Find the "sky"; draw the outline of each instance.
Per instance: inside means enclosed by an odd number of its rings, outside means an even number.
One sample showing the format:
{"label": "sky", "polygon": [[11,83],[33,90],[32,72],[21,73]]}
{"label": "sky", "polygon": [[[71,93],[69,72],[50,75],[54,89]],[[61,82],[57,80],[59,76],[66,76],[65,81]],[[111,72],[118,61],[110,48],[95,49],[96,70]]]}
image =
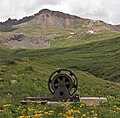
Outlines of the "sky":
{"label": "sky", "polygon": [[2,22],[10,18],[14,19],[15,18],[20,19],[26,16],[28,16],[33,15],[41,10],[46,8],[51,10],[60,11],[74,15],[81,16],[79,17],[87,18],[95,20],[102,20],[105,22],[116,25],[120,25],[120,0],[0,0],[0,22]]}

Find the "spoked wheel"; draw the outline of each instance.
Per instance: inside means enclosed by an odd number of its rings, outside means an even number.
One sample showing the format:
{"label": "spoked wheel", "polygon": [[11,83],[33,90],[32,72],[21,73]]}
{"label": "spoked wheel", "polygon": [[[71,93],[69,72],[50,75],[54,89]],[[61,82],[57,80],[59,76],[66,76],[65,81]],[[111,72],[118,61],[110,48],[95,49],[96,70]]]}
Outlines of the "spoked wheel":
{"label": "spoked wheel", "polygon": [[[73,95],[76,91],[78,87],[78,82],[76,77],[70,70],[64,69],[60,69],[58,70],[54,72],[53,72],[49,78],[48,85],[48,87],[51,93],[54,94],[55,92],[58,88],[59,87],[65,87],[67,90],[69,94],[69,95]],[[60,92],[61,97],[63,93],[64,92]]]}

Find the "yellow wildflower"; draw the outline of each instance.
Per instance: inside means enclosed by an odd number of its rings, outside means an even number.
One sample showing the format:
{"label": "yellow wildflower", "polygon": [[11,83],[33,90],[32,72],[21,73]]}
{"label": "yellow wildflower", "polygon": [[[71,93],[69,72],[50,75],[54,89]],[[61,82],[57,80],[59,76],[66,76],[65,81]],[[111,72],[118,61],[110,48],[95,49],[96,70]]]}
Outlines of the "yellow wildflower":
{"label": "yellow wildflower", "polygon": [[86,114],[82,114],[82,116],[86,116]]}
{"label": "yellow wildflower", "polygon": [[111,112],[112,112],[112,110],[108,110]]}
{"label": "yellow wildflower", "polygon": [[20,116],[17,118],[30,118],[30,116]]}
{"label": "yellow wildflower", "polygon": [[82,114],[81,118],[82,118],[86,117],[86,114]]}
{"label": "yellow wildflower", "polygon": [[94,117],[97,117],[98,115],[99,114],[94,114]]}
{"label": "yellow wildflower", "polygon": [[8,107],[13,105],[10,104],[7,104],[3,105],[3,107]]}
{"label": "yellow wildflower", "polygon": [[93,111],[89,111],[92,113],[94,113],[94,110],[91,110]]}
{"label": "yellow wildflower", "polygon": [[71,109],[72,110],[69,110],[65,113],[68,114],[77,113],[81,113],[80,112],[79,110],[75,110]]}
{"label": "yellow wildflower", "polygon": [[4,110],[0,110],[0,114],[2,112],[4,112]]}
{"label": "yellow wildflower", "polygon": [[47,112],[53,113],[55,111],[50,110]]}
{"label": "yellow wildflower", "polygon": [[66,104],[62,104],[60,105],[64,107],[65,105]]}
{"label": "yellow wildflower", "polygon": [[60,113],[57,115],[62,115],[64,113]]}
{"label": "yellow wildflower", "polygon": [[36,109],[30,108],[26,109],[30,112],[35,110]]}
{"label": "yellow wildflower", "polygon": [[84,107],[86,105],[82,103],[80,106],[80,108]]}
{"label": "yellow wildflower", "polygon": [[76,113],[80,113],[80,111],[79,110],[75,110],[72,112]]}
{"label": "yellow wildflower", "polygon": [[116,110],[120,110],[120,107],[117,107]]}
{"label": "yellow wildflower", "polygon": [[68,116],[65,118],[74,118],[74,116]]}
{"label": "yellow wildflower", "polygon": [[44,114],[35,114],[34,116],[35,118],[40,117]]}
{"label": "yellow wildflower", "polygon": [[53,115],[50,113],[48,113],[48,115]]}
{"label": "yellow wildflower", "polygon": [[49,114],[49,112],[44,112],[45,115]]}

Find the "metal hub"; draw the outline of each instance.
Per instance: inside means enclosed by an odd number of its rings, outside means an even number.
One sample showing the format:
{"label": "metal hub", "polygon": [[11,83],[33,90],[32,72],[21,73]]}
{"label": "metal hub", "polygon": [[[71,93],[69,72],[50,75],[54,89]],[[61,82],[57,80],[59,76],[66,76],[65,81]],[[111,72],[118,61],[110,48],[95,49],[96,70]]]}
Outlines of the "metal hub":
{"label": "metal hub", "polygon": [[[40,104],[44,104],[48,103],[46,104],[53,103],[51,104],[58,103],[60,101],[67,102],[65,103],[69,102],[70,103],[79,102],[80,100],[79,96],[76,94],[75,93],[77,90],[78,86],[78,82],[76,77],[70,70],[64,69],[60,69],[58,70],[54,72],[53,72],[49,78],[48,83],[48,87],[53,96],[52,98],[40,97],[28,97],[21,101],[22,104],[26,104],[31,101],[32,103],[36,103],[35,104],[40,102]],[[70,101],[67,100],[69,99]]]}
{"label": "metal hub", "polygon": [[[76,91],[78,86],[78,82],[76,77],[71,71],[64,69],[60,69],[52,73],[49,79],[48,83],[48,87],[50,91],[53,95],[53,98],[39,97],[28,97],[21,101],[22,104],[26,104],[30,102],[36,104],[36,103],[39,104],[39,103],[43,105],[46,104],[58,104],[60,100],[61,101],[66,102],[64,103],[74,104],[74,102],[86,102],[86,105],[89,105],[89,102],[91,105],[91,99],[94,105],[95,104],[96,104],[107,102],[107,99],[106,98],[90,97],[87,98],[85,97],[80,98],[77,94],[75,94]],[[69,99],[70,101],[67,100]],[[97,103],[96,102],[97,99]]]}

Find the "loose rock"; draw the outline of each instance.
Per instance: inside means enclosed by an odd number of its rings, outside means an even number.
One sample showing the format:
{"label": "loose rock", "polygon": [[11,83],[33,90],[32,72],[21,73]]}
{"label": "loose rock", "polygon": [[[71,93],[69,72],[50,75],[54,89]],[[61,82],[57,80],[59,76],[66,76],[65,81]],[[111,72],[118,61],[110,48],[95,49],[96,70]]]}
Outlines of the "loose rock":
{"label": "loose rock", "polygon": [[11,85],[18,83],[17,82],[17,80],[12,80],[10,81]]}

